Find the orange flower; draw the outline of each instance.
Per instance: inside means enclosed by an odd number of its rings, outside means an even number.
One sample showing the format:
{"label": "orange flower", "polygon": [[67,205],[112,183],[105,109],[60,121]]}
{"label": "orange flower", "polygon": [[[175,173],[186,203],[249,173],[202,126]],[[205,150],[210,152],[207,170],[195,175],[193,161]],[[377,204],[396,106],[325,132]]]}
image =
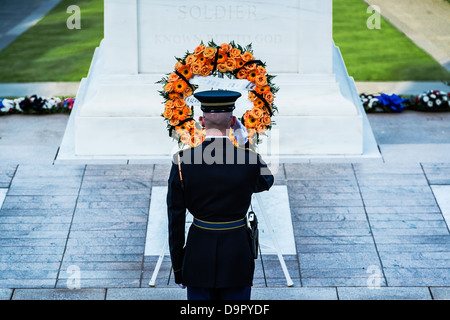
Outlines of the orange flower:
{"label": "orange flower", "polygon": [[186,133],[180,136],[180,142],[187,145],[190,145],[191,141],[191,135],[188,133]]}
{"label": "orange flower", "polygon": [[252,115],[250,110],[248,110],[244,115],[244,124],[246,128],[255,128],[256,126],[259,122],[257,118],[256,118]]}
{"label": "orange flower", "polygon": [[257,118],[252,117],[248,117],[245,123],[246,127],[251,128],[255,128],[258,124],[259,122]]}
{"label": "orange flower", "polygon": [[192,115],[192,109],[190,107],[186,106],[185,106],[183,110],[183,112],[186,118]]}
{"label": "orange flower", "polygon": [[191,77],[192,79],[193,74],[191,69],[190,66],[186,65],[185,65],[180,68],[179,68],[178,72],[181,73],[188,81]]}
{"label": "orange flower", "polygon": [[219,64],[225,63],[226,62],[228,57],[227,56],[225,52],[223,50],[219,49],[218,57],[217,62]]}
{"label": "orange flower", "polygon": [[242,59],[237,59],[235,60],[236,62],[236,69],[239,69],[243,67],[245,63]]}
{"label": "orange flower", "polygon": [[195,122],[196,121],[192,120],[190,121],[189,121],[185,123],[186,129],[190,131],[194,130],[195,126]]}
{"label": "orange flower", "polygon": [[182,93],[186,90],[187,86],[187,85],[183,80],[179,80],[174,83],[174,91],[178,93]]}
{"label": "orange flower", "polygon": [[174,104],[175,108],[180,110],[184,109],[184,108],[186,105],[186,103],[184,99],[183,98],[179,98],[175,100],[174,99]]}
{"label": "orange flower", "polygon": [[177,99],[181,97],[180,94],[176,93],[177,92],[173,92],[169,94],[169,99],[173,100]]}
{"label": "orange flower", "polygon": [[200,71],[200,75],[205,77],[210,75],[211,71],[212,70],[208,67],[210,66],[205,65],[201,67]]}
{"label": "orange flower", "polygon": [[255,84],[258,86],[263,86],[267,85],[267,77],[263,75],[259,75],[257,76],[256,76],[255,80]]}
{"label": "orange flower", "polygon": [[226,61],[226,63],[225,64],[227,68],[227,71],[234,71],[236,67],[236,63],[234,59],[230,58]]}
{"label": "orange flower", "polygon": [[217,67],[217,69],[220,71],[218,72],[224,73],[228,71],[227,65],[225,64],[219,64]]}
{"label": "orange flower", "polygon": [[259,87],[257,86],[254,90],[260,94],[264,94],[270,91],[270,87],[266,85],[266,86]]}
{"label": "orange flower", "polygon": [[230,44],[222,43],[224,44],[220,44],[222,45],[220,46],[222,50],[226,53],[228,53],[232,50],[232,46]]}
{"label": "orange flower", "polygon": [[204,50],[203,54],[205,57],[205,58],[209,59],[213,59],[216,53],[216,51],[217,49],[212,47],[208,47]]}
{"label": "orange flower", "polygon": [[253,60],[253,54],[249,52],[246,52],[242,55],[242,59],[246,62]]}
{"label": "orange flower", "polygon": [[202,43],[201,45],[197,46],[195,50],[195,55],[197,55],[203,53],[205,49],[205,47]]}
{"label": "orange flower", "polygon": [[259,99],[256,99],[253,101],[254,107],[259,108],[263,108],[265,104],[264,103],[261,99],[257,98]]}
{"label": "orange flower", "polygon": [[186,122],[181,125],[177,126],[175,126],[175,130],[176,132],[179,136],[186,135],[191,135],[191,130],[192,132],[195,124],[195,121],[193,120]]}
{"label": "orange flower", "polygon": [[242,69],[238,72],[237,77],[239,79],[246,79],[248,75],[247,71],[244,69]]}
{"label": "orange flower", "polygon": [[267,73],[265,68],[261,66],[257,66],[257,70],[259,74],[265,75]]}
{"label": "orange flower", "polygon": [[173,85],[173,83],[172,82],[168,82],[164,87],[164,91],[168,93],[172,92],[174,88]]}
{"label": "orange flower", "polygon": [[251,114],[252,116],[257,119],[261,119],[263,117],[264,113],[264,112],[261,108],[255,107],[253,109],[252,107]]}
{"label": "orange flower", "polygon": [[197,146],[201,144],[204,140],[204,134],[203,130],[194,129],[194,134],[192,135],[191,146]]}
{"label": "orange flower", "polygon": [[271,117],[267,114],[266,114],[262,117],[261,121],[265,126],[269,126],[271,123]]}
{"label": "orange flower", "polygon": [[196,60],[196,62],[200,64],[201,65],[205,64],[207,60],[205,56],[203,55],[199,55]]}
{"label": "orange flower", "polygon": [[190,116],[192,112],[190,108],[186,106],[184,108],[180,109],[176,109],[173,114],[173,118],[175,119],[179,119],[177,120],[182,121],[188,118],[188,116]]}
{"label": "orange flower", "polygon": [[186,124],[181,124],[183,125],[175,126],[175,129],[179,135],[183,134],[184,132],[188,131],[187,126],[186,128]]}
{"label": "orange flower", "polygon": [[247,78],[247,80],[252,81],[250,82],[254,82],[256,78],[256,77],[258,74],[256,70],[257,69],[249,71]]}
{"label": "orange flower", "polygon": [[173,101],[170,100],[166,102],[165,105],[166,108],[173,109],[175,108],[175,105]]}
{"label": "orange flower", "polygon": [[266,126],[264,124],[260,123],[256,125],[256,129],[257,133],[261,134],[264,133],[265,129],[266,131]]}
{"label": "orange flower", "polygon": [[212,59],[207,59],[205,63],[206,67],[207,65],[211,71],[214,69],[214,60]]}
{"label": "orange flower", "polygon": [[258,98],[257,97],[253,92],[249,91],[248,95],[248,99],[252,101],[254,101]]}
{"label": "orange flower", "polygon": [[192,65],[194,63],[196,59],[195,55],[192,55],[192,54],[186,57],[186,64],[188,65]]}
{"label": "orange flower", "polygon": [[183,93],[183,97],[185,98],[191,96],[193,93],[193,91],[191,87],[189,86],[188,85],[186,89]]}
{"label": "orange flower", "polygon": [[184,65],[179,61],[178,61],[175,66],[174,68],[176,71],[180,71],[178,70]]}
{"label": "orange flower", "polygon": [[256,63],[252,63],[245,66],[245,67],[248,71],[253,70],[255,70],[256,73],[259,74],[256,69],[257,68],[257,64]]}
{"label": "orange flower", "polygon": [[169,122],[171,126],[174,126],[178,125],[180,121],[176,118],[174,117],[173,116],[170,120],[170,122]]}
{"label": "orange flower", "polygon": [[192,67],[192,71],[194,75],[199,75],[200,73],[200,72],[202,65],[199,63],[197,62],[193,64]]}
{"label": "orange flower", "polygon": [[[176,134],[180,137],[186,134],[190,134],[189,133],[187,130],[183,129],[175,129]],[[179,128],[179,126],[174,127],[177,128]]]}
{"label": "orange flower", "polygon": [[174,72],[170,74],[169,77],[168,82],[175,82],[180,80],[180,77]]}
{"label": "orange flower", "polygon": [[239,49],[235,48],[231,49],[230,53],[230,57],[235,58],[240,58],[241,56],[241,51]]}
{"label": "orange flower", "polygon": [[269,91],[263,95],[265,100],[270,104],[274,101],[274,96],[272,92],[270,91]]}
{"label": "orange flower", "polygon": [[173,109],[171,108],[166,107],[164,113],[163,112],[163,117],[167,119],[171,119],[173,115]]}

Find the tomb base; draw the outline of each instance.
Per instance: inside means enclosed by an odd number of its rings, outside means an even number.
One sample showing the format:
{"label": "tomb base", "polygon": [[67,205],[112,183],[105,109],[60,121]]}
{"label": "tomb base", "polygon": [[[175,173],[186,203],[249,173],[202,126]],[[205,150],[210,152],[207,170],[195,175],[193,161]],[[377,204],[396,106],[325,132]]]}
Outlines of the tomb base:
{"label": "tomb base", "polygon": [[[145,159],[151,161],[165,161],[178,150],[178,144],[169,135],[161,114],[164,108],[158,92],[162,87],[154,83],[162,78],[163,74],[112,75],[103,73],[104,57],[103,42],[96,51],[88,77],[82,80],[77,97],[58,156],[56,160],[97,159]],[[276,124],[263,140],[258,151],[269,156],[292,161],[316,157],[379,157],[378,149],[353,80],[347,73],[339,50],[335,46],[333,58],[333,74],[277,74],[274,81],[280,88],[275,103],[280,111],[272,117]],[[196,112],[196,118],[201,114],[199,108]],[[234,115],[241,117],[238,109]]]}

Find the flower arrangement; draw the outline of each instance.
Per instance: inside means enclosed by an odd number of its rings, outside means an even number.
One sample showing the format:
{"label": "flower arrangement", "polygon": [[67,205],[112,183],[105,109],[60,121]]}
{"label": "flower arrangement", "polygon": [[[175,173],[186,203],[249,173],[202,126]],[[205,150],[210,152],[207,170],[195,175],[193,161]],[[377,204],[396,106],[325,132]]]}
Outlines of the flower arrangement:
{"label": "flower arrangement", "polygon": [[383,93],[379,96],[375,96],[371,95],[363,94],[360,95],[361,100],[365,109],[367,113],[374,112],[402,112],[405,107],[404,103],[408,100],[404,99],[399,96],[394,94],[388,95]]}
{"label": "flower arrangement", "polygon": [[450,111],[450,93],[436,90],[431,90],[416,96],[411,96],[408,98],[403,98],[397,95],[393,94],[392,95],[382,94],[378,96],[374,95],[369,95],[364,93],[360,95],[361,101],[366,112],[369,113],[392,112],[401,112],[405,110],[425,111],[434,112],[446,112]]}
{"label": "flower arrangement", "polygon": [[450,94],[442,91],[435,90],[431,90],[421,94],[414,99],[415,105],[415,110],[424,111],[437,111],[435,112],[444,111],[450,111],[450,107],[449,102],[450,98]]}
{"label": "flower arrangement", "polygon": [[[182,145],[195,146],[203,142],[205,134],[203,129],[194,119],[194,108],[186,103],[186,98],[190,97],[198,87],[190,83],[190,79],[197,76],[205,77],[210,76],[226,76],[231,79],[246,79],[255,85],[254,89],[248,92],[248,99],[253,102],[252,110],[247,110],[243,116],[239,119],[246,128],[248,133],[248,138],[251,144],[260,143],[259,138],[266,130],[270,130],[273,123],[272,119],[273,113],[278,110],[274,104],[275,95],[279,89],[272,82],[274,76],[267,74],[265,63],[255,60],[251,44],[245,47],[238,45],[233,42],[222,44],[218,47],[212,40],[205,46],[203,42],[192,52],[187,51],[183,58],[178,58],[173,71],[161,80],[157,82],[163,86],[163,90],[158,92],[164,99],[165,108],[162,116],[166,121],[169,134]],[[230,138],[236,145],[237,143],[231,130]]]}
{"label": "flower arrangement", "polygon": [[62,99],[58,97],[41,97],[34,95],[30,97],[24,97],[13,99],[0,99],[0,115],[13,114],[41,114],[64,113],[70,113],[73,107],[74,101],[75,103],[75,98],[66,98]]}

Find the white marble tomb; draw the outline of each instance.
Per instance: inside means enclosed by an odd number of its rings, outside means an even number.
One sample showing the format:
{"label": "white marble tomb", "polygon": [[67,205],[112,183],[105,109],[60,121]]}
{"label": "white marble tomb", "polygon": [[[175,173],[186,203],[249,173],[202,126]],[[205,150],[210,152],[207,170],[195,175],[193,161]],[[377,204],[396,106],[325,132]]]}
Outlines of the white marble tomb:
{"label": "white marble tomb", "polygon": [[[280,111],[272,118],[276,123],[258,151],[276,161],[294,161],[312,157],[379,157],[375,140],[360,101],[353,79],[348,75],[341,55],[332,38],[332,0],[285,0],[281,1],[261,0],[257,2],[249,0],[230,1],[202,0],[183,1],[179,0],[105,0],[105,37],[95,52],[88,76],[82,80],[75,104],[58,156],[57,160],[90,159],[144,159],[157,161],[167,159],[178,150],[177,143],[170,138],[161,115],[163,111],[162,100],[157,91],[162,89],[154,83],[172,71],[176,62],[173,56],[182,56],[188,50],[192,52],[201,40],[206,43],[212,39],[217,43],[234,41],[242,45],[253,44],[255,57],[266,62],[268,72],[277,76],[274,81],[280,88],[275,103]],[[200,110],[196,110],[196,116],[200,115]]]}

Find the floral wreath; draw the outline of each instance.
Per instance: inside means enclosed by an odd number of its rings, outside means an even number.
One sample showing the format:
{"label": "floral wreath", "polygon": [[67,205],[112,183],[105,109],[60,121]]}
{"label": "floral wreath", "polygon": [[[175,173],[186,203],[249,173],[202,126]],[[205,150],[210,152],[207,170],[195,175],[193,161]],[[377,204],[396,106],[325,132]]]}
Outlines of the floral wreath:
{"label": "floral wreath", "polygon": [[366,113],[395,112],[399,113],[405,110],[421,111],[426,112],[450,112],[450,93],[438,90],[429,90],[417,96],[409,96],[409,100],[407,96],[399,96],[395,94],[390,95],[383,93],[380,95],[371,95],[363,93],[359,95]]}
{"label": "floral wreath", "polygon": [[[252,45],[248,45],[244,48],[232,42],[217,46],[212,40],[206,47],[202,42],[192,53],[188,51],[183,58],[178,58],[174,71],[156,83],[163,84],[163,90],[158,92],[164,99],[165,110],[162,116],[166,121],[169,135],[178,141],[180,145],[196,146],[202,143],[205,137],[205,131],[195,119],[193,106],[188,106],[185,99],[192,95],[198,87],[188,82],[193,76],[226,76],[231,79],[246,79],[255,85],[254,89],[248,92],[248,99],[253,102],[252,110],[247,110],[239,120],[246,127],[249,141],[252,145],[260,142],[260,137],[266,130],[270,130],[273,123],[272,119],[273,113],[278,110],[273,103],[275,94],[280,89],[273,85],[272,80],[275,76],[267,74],[264,63],[254,59]],[[238,144],[231,129],[230,130],[230,138],[236,146]]]}

